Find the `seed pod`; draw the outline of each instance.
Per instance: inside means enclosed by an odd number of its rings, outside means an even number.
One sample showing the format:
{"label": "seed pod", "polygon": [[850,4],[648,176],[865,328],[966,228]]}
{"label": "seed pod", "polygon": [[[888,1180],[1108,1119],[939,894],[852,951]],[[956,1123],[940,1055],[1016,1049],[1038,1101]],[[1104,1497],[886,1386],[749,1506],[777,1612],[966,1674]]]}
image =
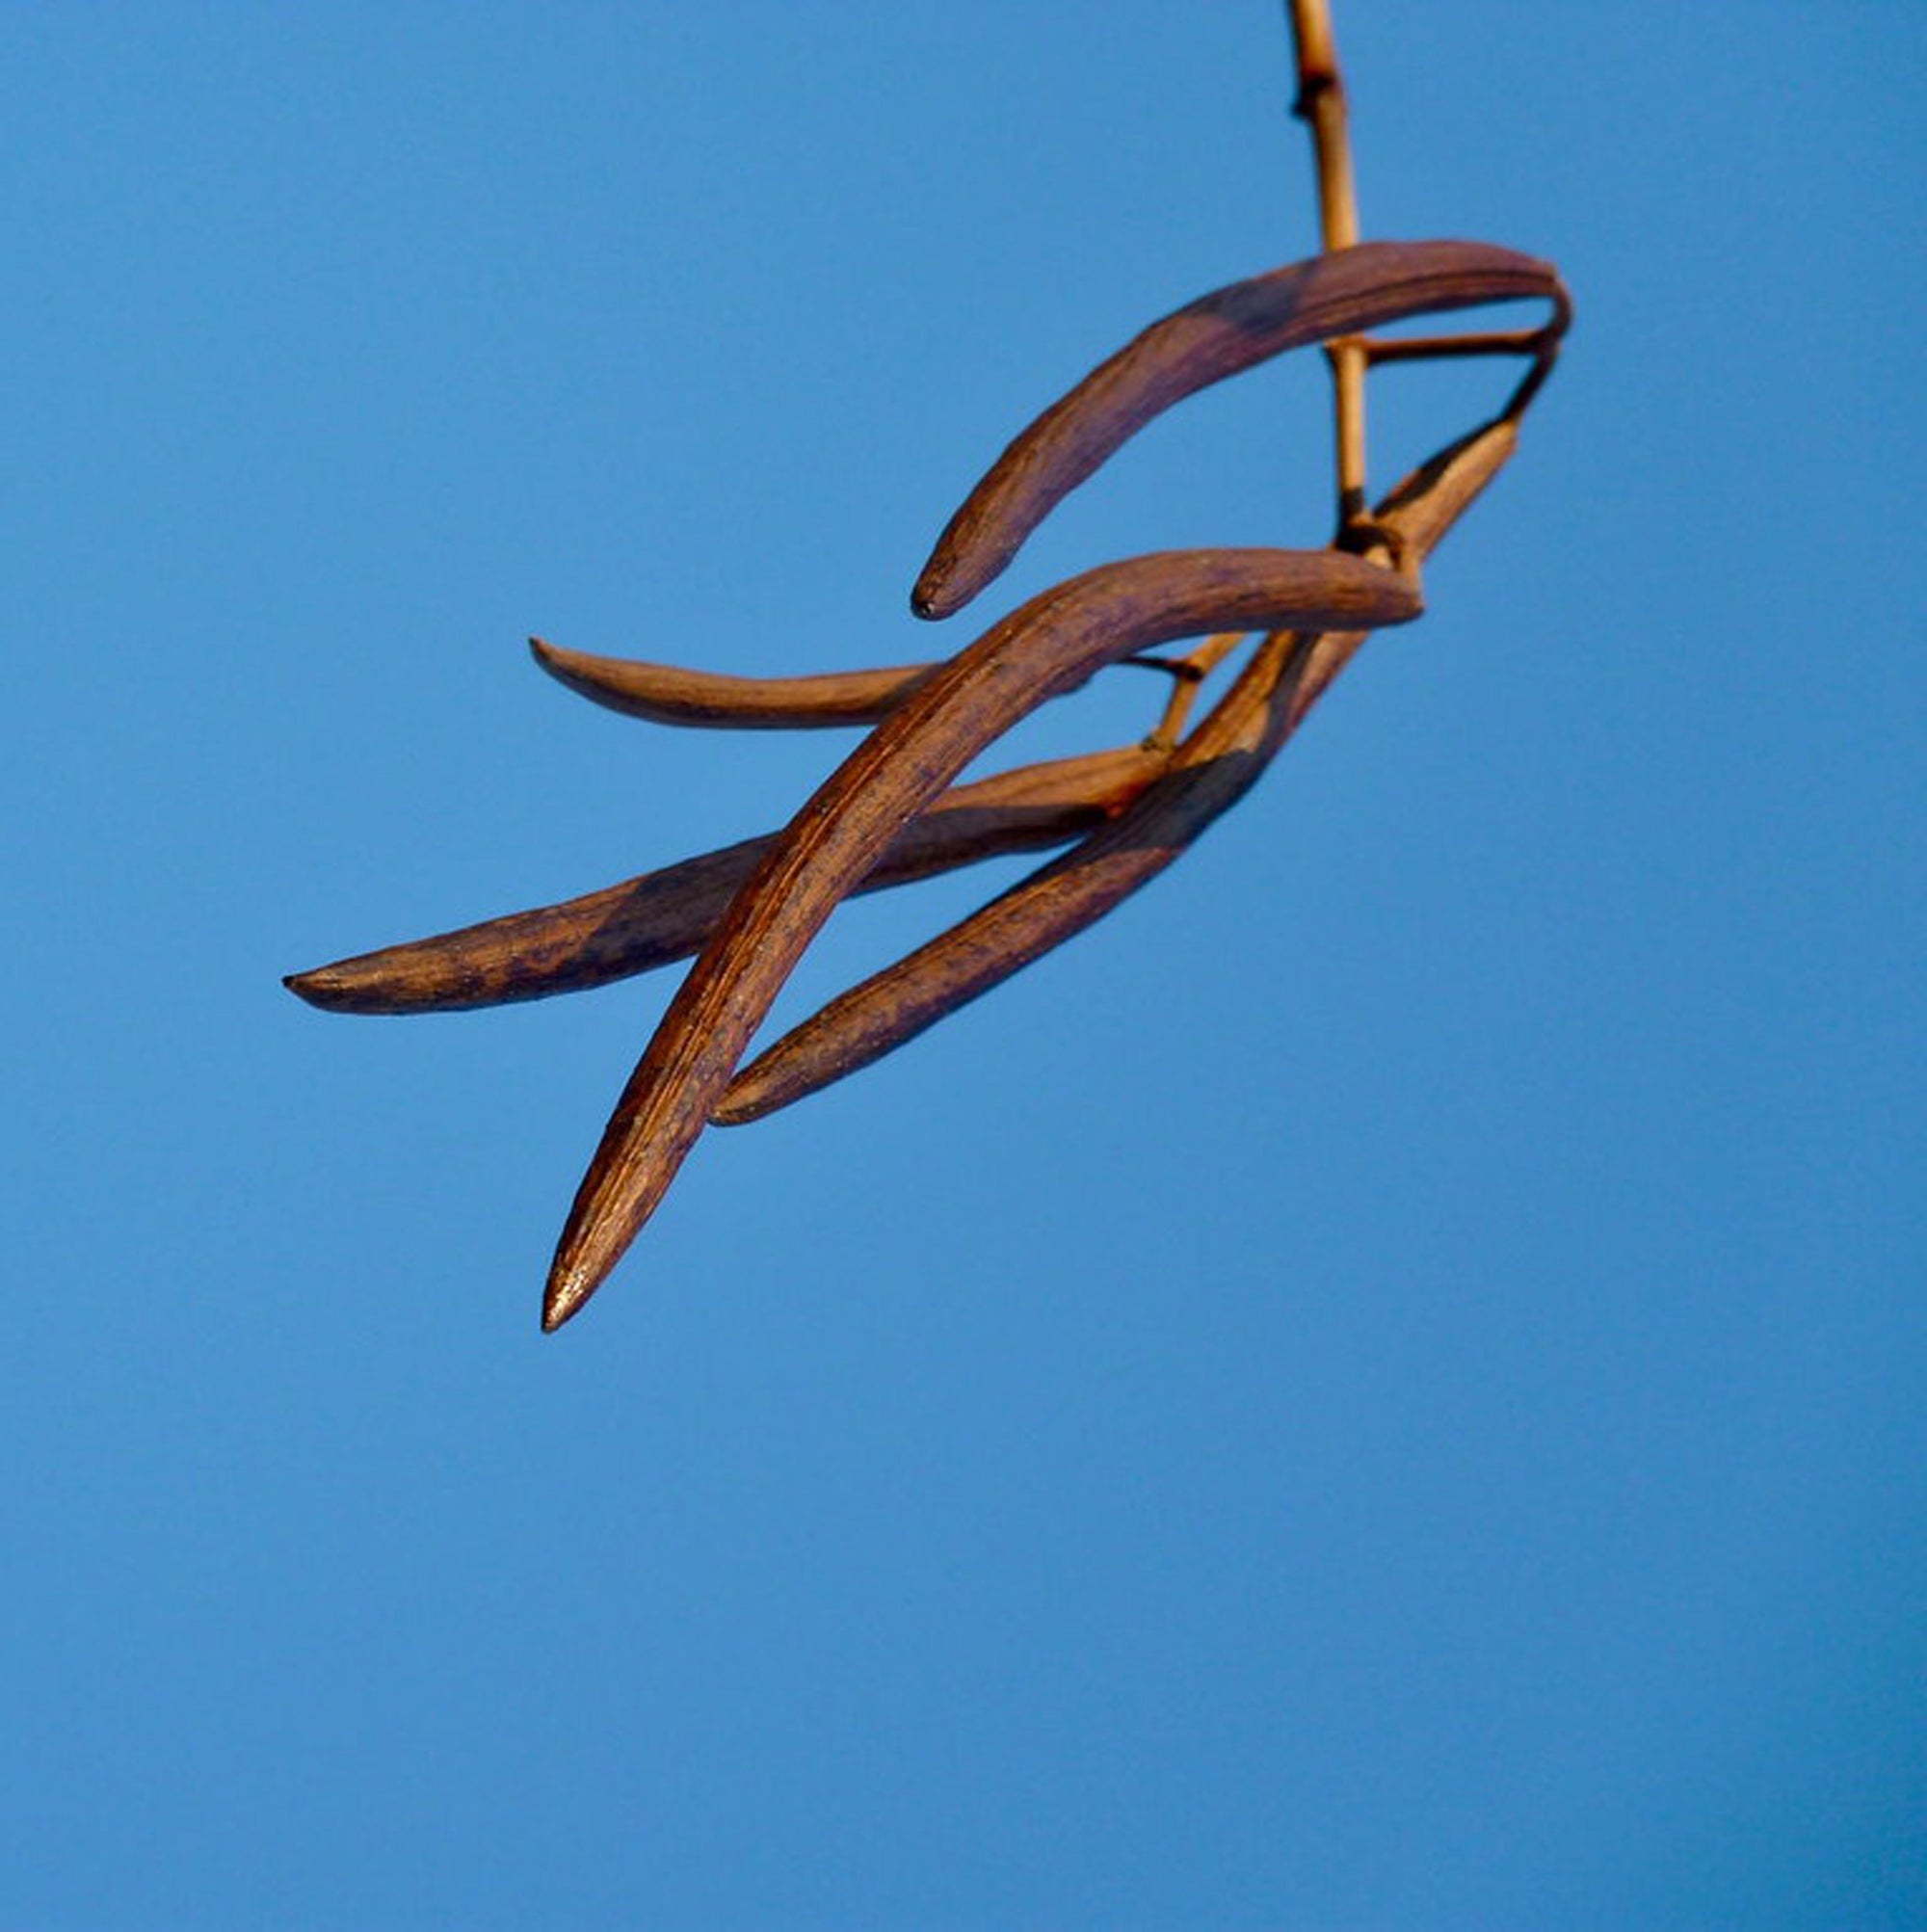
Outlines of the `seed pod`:
{"label": "seed pod", "polygon": [[700,955],[621,1095],[559,1241],[544,1298],[543,1326],[552,1330],[569,1317],[600,1284],[653,1210],[720,1098],[746,1045],[798,958],[841,897],[872,867],[896,829],[942,790],[979,751],[1049,698],[1135,650],[1207,631],[1284,625],[1348,629],[1407,622],[1422,608],[1414,583],[1360,558],[1329,552],[1219,549],[1156,553],[1095,569],[1042,594],[996,624],[906,699],[824,783],[770,850]]}
{"label": "seed pod", "polygon": [[[432,938],[396,945],[290,976],[283,983],[308,1003],[330,1011],[388,1015],[473,1009],[594,988],[688,957],[700,947],[778,834],[770,833],[556,905],[506,915]],[[1118,814],[1164,766],[1171,754],[1134,746],[1026,766],[953,788],[900,831],[856,891],[872,892],[1003,854],[1060,845]]]}
{"label": "seed pod", "polygon": [[[735,1076],[711,1117],[720,1125],[756,1120],[869,1065],[1094,923],[1164,869],[1247,792],[1367,635],[1356,631],[1270,635],[1217,707],[1179,749],[1170,766],[1122,816],[914,952],[858,984],[789,1031]],[[1507,460],[1517,443],[1516,425],[1503,419],[1450,447],[1398,487],[1382,504],[1377,520],[1423,555],[1431,550]]]}
{"label": "seed pod", "polygon": [[1568,300],[1552,265],[1481,242],[1363,243],[1221,288],[1152,325],[1099,366],[1018,435],[952,517],[912,591],[911,606],[918,616],[941,619],[959,610],[997,576],[1050,510],[1149,420],[1186,396],[1283,352],[1415,315],[1534,297],[1552,300],[1562,328]]}
{"label": "seed pod", "polygon": [[876,723],[937,668],[930,663],[789,677],[756,678],[703,672],[646,661],[595,655],[563,648],[532,637],[529,644],[538,664],[565,685],[598,703],[627,715],[673,726],[723,728],[803,728],[858,726]]}

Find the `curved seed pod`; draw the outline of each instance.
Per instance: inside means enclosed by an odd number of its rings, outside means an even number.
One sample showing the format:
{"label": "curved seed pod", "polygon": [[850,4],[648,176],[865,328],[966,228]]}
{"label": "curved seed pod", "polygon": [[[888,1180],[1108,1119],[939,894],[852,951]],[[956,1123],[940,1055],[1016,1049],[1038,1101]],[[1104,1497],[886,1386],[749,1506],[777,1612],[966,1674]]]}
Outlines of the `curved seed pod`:
{"label": "curved seed pod", "polygon": [[[392,946],[287,977],[285,986],[311,1004],[330,1011],[391,1015],[480,1008],[597,987],[695,954],[778,834],[771,833],[559,904],[507,915],[429,939]],[[1121,811],[1167,764],[1171,753],[1133,746],[1022,767],[952,789],[900,831],[857,890],[866,893],[1000,855],[1064,844]]]}
{"label": "curved seed pod", "polygon": [[1555,327],[1563,329],[1569,302],[1553,266],[1498,246],[1440,240],[1417,243],[1365,243],[1235,283],[1201,298],[1153,325],[1100,365],[1018,435],[951,519],[911,593],[912,609],[921,617],[941,618],[958,611],[1000,573],[1047,513],[1145,424],[1188,395],[1285,351],[1416,315],[1527,298],[1547,298],[1555,304]]}
{"label": "curved seed pod", "polygon": [[793,677],[752,678],[569,650],[532,637],[529,645],[538,664],[566,686],[606,707],[653,722],[675,726],[722,728],[805,728],[869,725],[883,718],[902,698],[927,679],[937,666],[920,664]]}
{"label": "curved seed pod", "polygon": [[[1367,635],[1354,632],[1269,636],[1221,702],[1181,747],[1169,769],[1124,814],[937,938],[838,997],[774,1044],[735,1077],[711,1118],[718,1125],[742,1124],[761,1117],[867,1066],[1086,928],[1160,872],[1249,789]],[[1377,519],[1422,554],[1431,550],[1510,456],[1518,441],[1515,423],[1502,419],[1447,449],[1400,486],[1382,505]]]}
{"label": "curved seed pod", "polygon": [[980,750],[1050,697],[1133,650],[1211,630],[1298,624],[1315,628],[1356,628],[1409,621],[1422,606],[1412,581],[1359,558],[1326,552],[1219,549],[1156,553],[1095,569],[1042,594],[996,624],[946,665],[878,726],[798,813],[735,900],[691,969],[624,1090],[578,1193],[555,1254],[544,1297],[543,1328],[560,1327],[600,1284],[658,1204],[726,1086],[746,1045],[800,955],[841,897],[872,867],[897,828],[943,789]]}

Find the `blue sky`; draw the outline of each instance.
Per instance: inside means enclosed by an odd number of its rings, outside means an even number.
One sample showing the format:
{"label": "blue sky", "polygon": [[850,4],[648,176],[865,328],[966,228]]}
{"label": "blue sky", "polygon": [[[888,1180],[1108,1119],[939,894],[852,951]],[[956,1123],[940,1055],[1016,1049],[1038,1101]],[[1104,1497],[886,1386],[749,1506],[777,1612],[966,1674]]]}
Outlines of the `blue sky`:
{"label": "blue sky", "polygon": [[[280,990],[283,971],[592,887],[781,822],[849,740],[664,732],[582,704],[529,665],[522,638],[752,672],[894,662],[968,641],[911,620],[906,592],[940,523],[1004,439],[1102,354],[1192,295],[1312,250],[1312,199],[1278,8],[1257,4],[774,6],[19,7],[6,17],[2,341],[10,942],[3,1212],[14,1320],[3,1359],[0,1923],[60,1926],[1267,1927],[1904,1926],[1927,1918],[1927,1248],[1922,1232],[1923,635],[1917,572],[1922,13],[1909,5],[1626,9],[1339,0],[1366,234],[1490,238],[1558,260],[1580,320],[1517,462],[1431,568],[1425,622],[1374,642],[1254,795],[1140,901],[892,1060],[774,1121],[706,1140],[617,1279],[567,1333],[538,1337],[538,1291],[562,1214],[670,977],[498,1013],[401,1021],[318,1015]],[[1097,561],[1174,544],[1320,542],[1329,491],[1322,371],[1303,357],[1187,402],[1052,517],[983,614]],[[841,913],[784,997],[791,1018],[1014,877],[1000,865]],[[1498,376],[1389,370],[1374,388],[1380,481],[1475,418]],[[1119,743],[1143,728],[1145,686],[1125,676],[1025,728],[1013,754]]]}

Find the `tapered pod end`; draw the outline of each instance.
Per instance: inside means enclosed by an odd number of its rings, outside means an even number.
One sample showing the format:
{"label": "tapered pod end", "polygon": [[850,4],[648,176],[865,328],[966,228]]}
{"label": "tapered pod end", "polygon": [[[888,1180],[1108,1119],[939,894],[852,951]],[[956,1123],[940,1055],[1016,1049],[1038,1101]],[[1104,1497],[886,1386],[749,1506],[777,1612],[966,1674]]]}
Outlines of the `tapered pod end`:
{"label": "tapered pod end", "polygon": [[486,1001],[462,998],[462,982],[421,956],[433,953],[438,941],[398,945],[285,976],[282,985],[309,1005],[326,1012],[364,1015],[396,1015]]}
{"label": "tapered pod end", "polygon": [[[552,1334],[573,1318],[610,1277],[656,1203],[652,1198],[634,1204],[610,1200],[611,1166],[606,1148],[592,1165],[559,1239],[544,1286],[541,1313],[541,1331]],[[665,1175],[657,1187],[658,1196],[669,1180]]]}
{"label": "tapered pod end", "polygon": [[566,650],[538,636],[530,636],[527,641],[532,657],[539,667],[558,681],[571,688],[577,688],[587,654]]}
{"label": "tapered pod end", "polygon": [[[596,703],[619,710],[637,710],[628,683],[637,675],[664,669],[561,648],[536,635],[527,639],[532,657],[537,666],[565,687]],[[636,714],[650,715],[645,707]]]}
{"label": "tapered pod end", "polygon": [[967,605],[996,570],[966,572],[958,561],[959,539],[953,535],[954,528],[946,529],[912,588],[910,605],[914,616],[931,621],[947,619]]}
{"label": "tapered pod end", "polygon": [[546,1334],[558,1331],[578,1312],[600,1284],[600,1277],[591,1275],[579,1268],[564,1268],[559,1256],[544,1288],[541,1321],[541,1331]]}
{"label": "tapered pod end", "polygon": [[346,992],[332,968],[325,966],[283,976],[281,983],[285,988],[305,1002],[323,1010],[340,1010],[346,1001]]}

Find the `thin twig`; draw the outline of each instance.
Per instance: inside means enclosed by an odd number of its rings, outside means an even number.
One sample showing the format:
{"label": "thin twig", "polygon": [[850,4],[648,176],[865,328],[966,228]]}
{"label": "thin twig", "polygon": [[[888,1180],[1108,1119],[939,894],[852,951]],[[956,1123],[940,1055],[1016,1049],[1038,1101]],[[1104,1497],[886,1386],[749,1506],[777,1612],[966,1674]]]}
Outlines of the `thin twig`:
{"label": "thin twig", "polygon": [[1544,328],[1412,338],[1359,337],[1357,342],[1370,365],[1412,360],[1438,360],[1478,357],[1518,355],[1538,357],[1543,351]]}
{"label": "thin twig", "polygon": [[1147,750],[1169,751],[1175,747],[1203,682],[1217,666],[1243,642],[1247,633],[1240,631],[1217,633],[1173,663],[1173,669],[1181,672],[1157,725],[1144,742]]}
{"label": "thin twig", "polygon": [[1425,361],[1500,356],[1529,356],[1534,362],[1509,398],[1501,414],[1518,421],[1554,367],[1571,317],[1570,302],[1561,294],[1555,304],[1554,315],[1544,324],[1533,329],[1414,338],[1361,337],[1357,339],[1369,366],[1406,361]]}
{"label": "thin twig", "polygon": [[[1359,229],[1354,169],[1348,128],[1348,105],[1327,0],[1289,0],[1298,81],[1293,112],[1307,122],[1312,137],[1318,185],[1322,245],[1328,252],[1351,249],[1359,243]],[[1364,516],[1367,499],[1364,356],[1358,343],[1342,337],[1326,345],[1333,381],[1339,530],[1345,533]]]}

